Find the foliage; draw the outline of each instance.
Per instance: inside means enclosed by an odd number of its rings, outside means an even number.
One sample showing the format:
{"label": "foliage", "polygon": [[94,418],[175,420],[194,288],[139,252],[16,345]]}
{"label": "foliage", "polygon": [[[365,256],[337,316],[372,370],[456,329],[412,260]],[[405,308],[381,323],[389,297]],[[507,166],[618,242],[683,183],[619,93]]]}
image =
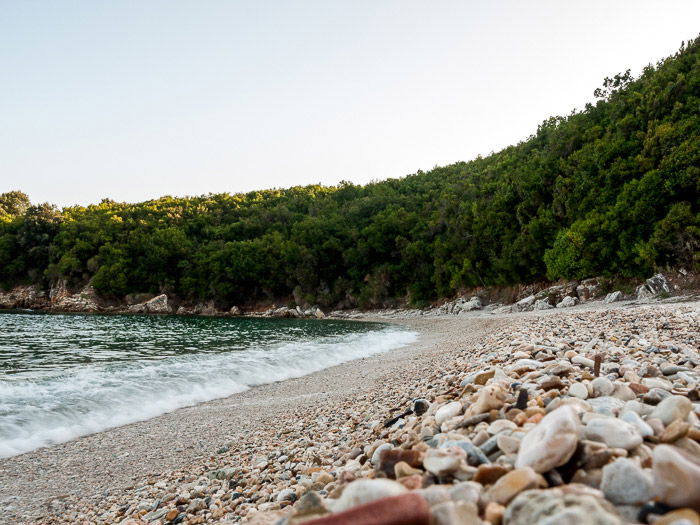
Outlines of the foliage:
{"label": "foliage", "polygon": [[133,205],[106,200],[94,205],[57,210],[48,204],[31,206],[25,193],[11,192],[0,195],[0,286],[26,282],[46,283],[64,278],[73,286],[90,281],[100,293],[119,297],[129,293],[166,291],[192,300],[211,300],[231,304],[277,299],[337,306],[379,306],[404,297],[416,305],[472,286],[510,284],[540,279],[583,278],[598,275],[626,277],[643,276],[657,267],[680,265],[690,268],[697,265],[700,244],[700,38],[658,64],[647,66],[637,79],[628,72],[607,78],[595,94],[597,101],[578,113],[546,119],[529,139],[491,155],[391,180],[360,186],[345,182],[333,187],[311,186],[184,198],[166,197]]}

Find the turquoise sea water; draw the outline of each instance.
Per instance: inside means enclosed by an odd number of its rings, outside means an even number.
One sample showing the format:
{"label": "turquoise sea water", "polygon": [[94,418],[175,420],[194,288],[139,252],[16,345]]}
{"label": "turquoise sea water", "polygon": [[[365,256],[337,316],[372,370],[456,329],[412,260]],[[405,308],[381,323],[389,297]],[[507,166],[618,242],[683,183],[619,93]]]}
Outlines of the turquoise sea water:
{"label": "turquoise sea water", "polygon": [[380,324],[327,320],[244,319],[165,316],[127,316],[55,315],[28,313],[0,313],[0,458],[136,421],[148,419],[179,408],[241,392],[252,386],[300,376],[348,361],[395,349],[413,342],[417,334],[398,327]]}

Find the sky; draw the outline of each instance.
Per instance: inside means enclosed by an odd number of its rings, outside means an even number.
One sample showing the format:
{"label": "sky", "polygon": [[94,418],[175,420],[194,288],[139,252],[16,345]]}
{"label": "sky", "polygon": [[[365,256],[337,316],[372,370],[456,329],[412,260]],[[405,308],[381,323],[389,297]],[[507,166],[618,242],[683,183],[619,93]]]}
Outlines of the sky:
{"label": "sky", "polygon": [[359,183],[398,177],[486,154],[528,138],[546,118],[583,108],[605,77],[631,68],[633,73],[671,54],[700,32],[700,1],[665,0],[511,1],[315,0],[276,1],[106,0],[0,0],[0,191],[23,190],[35,202],[50,202],[61,206],[96,203],[104,198],[135,203],[165,195],[184,196],[322,183],[330,186],[343,180]]}

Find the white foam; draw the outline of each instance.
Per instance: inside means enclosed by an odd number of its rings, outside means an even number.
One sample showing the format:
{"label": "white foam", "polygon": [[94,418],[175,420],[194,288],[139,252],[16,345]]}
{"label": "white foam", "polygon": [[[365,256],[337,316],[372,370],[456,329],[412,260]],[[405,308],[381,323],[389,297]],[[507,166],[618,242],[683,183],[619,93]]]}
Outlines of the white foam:
{"label": "white foam", "polygon": [[92,365],[73,371],[37,380],[10,381],[0,379],[0,457],[8,457],[129,423],[146,420],[176,409],[231,395],[257,385],[298,377],[348,361],[381,353],[407,345],[416,340],[417,334],[390,327],[378,331],[256,348],[220,354],[194,354],[153,361],[142,361]]}

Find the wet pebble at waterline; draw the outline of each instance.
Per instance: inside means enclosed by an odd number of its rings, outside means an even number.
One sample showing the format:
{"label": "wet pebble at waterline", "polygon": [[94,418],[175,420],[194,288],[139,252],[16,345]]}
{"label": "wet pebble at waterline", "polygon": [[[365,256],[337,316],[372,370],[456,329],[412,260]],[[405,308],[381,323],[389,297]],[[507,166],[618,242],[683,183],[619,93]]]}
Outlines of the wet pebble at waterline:
{"label": "wet pebble at waterline", "polygon": [[320,404],[293,418],[271,443],[253,435],[247,443],[234,443],[219,455],[214,454],[200,471],[179,471],[144,481],[128,495],[112,496],[103,504],[64,513],[64,521],[155,525],[230,522],[293,524],[357,523],[371,516],[375,523],[391,523],[402,508],[401,523],[442,525],[468,523],[514,524],[555,523],[610,524],[635,523],[700,523],[700,400],[699,311],[696,304],[654,308],[619,309],[521,318],[472,347],[461,350],[450,366],[432,371],[427,363],[425,376],[393,397],[359,396],[331,414]]}

